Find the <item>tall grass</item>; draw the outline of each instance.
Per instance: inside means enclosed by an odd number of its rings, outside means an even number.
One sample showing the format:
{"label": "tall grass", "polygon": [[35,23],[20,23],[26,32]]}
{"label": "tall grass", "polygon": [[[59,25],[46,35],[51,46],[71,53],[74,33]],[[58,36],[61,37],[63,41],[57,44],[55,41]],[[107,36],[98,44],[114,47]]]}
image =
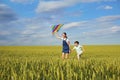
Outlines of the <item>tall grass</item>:
{"label": "tall grass", "polygon": [[85,46],[85,50],[86,52],[84,53],[79,61],[75,58],[73,57],[76,56],[76,53],[74,52],[71,53],[69,59],[63,60],[61,58],[61,47],[59,46],[42,46],[38,47],[32,46],[31,47],[27,46],[23,46],[19,47],[15,46],[3,47],[1,45],[0,50],[0,80],[120,80],[120,46],[115,45],[117,46]]}

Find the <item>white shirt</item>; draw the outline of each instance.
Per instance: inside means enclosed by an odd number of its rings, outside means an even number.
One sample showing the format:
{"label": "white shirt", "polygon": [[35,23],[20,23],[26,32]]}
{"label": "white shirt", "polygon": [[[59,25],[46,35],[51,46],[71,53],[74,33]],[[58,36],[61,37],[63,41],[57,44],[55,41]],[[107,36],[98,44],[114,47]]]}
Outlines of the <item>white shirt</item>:
{"label": "white shirt", "polygon": [[82,51],[82,46],[80,45],[76,46],[74,46],[73,50],[74,48],[79,55]]}
{"label": "white shirt", "polygon": [[61,40],[65,40],[68,44],[69,40],[68,38],[67,38],[61,38]]}

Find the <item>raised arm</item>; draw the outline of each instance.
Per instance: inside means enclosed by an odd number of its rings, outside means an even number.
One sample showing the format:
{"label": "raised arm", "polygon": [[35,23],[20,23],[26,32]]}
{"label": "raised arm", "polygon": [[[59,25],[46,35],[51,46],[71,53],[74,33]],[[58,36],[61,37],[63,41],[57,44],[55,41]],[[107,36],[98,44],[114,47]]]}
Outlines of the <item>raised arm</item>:
{"label": "raised arm", "polygon": [[61,39],[61,38],[57,32],[55,34],[56,38]]}

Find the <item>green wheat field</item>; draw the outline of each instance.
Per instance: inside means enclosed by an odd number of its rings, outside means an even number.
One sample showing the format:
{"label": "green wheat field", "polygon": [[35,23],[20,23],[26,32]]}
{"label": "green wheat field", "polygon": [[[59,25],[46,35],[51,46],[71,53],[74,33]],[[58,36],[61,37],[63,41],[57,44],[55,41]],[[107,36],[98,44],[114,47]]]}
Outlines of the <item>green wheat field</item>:
{"label": "green wheat field", "polygon": [[85,51],[79,61],[77,60],[75,51],[74,51],[71,53],[70,54],[69,59],[62,60],[61,57],[61,46],[7,46],[5,47],[1,46],[0,49],[0,80],[120,80],[120,45],[116,45],[96,46],[92,46],[88,45],[90,46],[84,46],[85,50]]}

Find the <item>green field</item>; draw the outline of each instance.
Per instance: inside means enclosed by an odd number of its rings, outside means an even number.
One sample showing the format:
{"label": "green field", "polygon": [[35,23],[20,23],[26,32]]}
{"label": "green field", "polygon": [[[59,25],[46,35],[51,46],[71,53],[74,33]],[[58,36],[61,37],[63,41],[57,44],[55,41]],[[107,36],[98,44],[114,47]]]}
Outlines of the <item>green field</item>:
{"label": "green field", "polygon": [[85,50],[85,52],[82,56],[82,58],[78,61],[76,58],[76,53],[74,52],[71,53],[69,59],[63,60],[61,58],[61,47],[59,46],[30,46],[18,46],[20,47],[15,46],[3,47],[1,45],[0,50],[0,80],[120,80],[120,45],[111,45],[107,46],[84,46]]}

